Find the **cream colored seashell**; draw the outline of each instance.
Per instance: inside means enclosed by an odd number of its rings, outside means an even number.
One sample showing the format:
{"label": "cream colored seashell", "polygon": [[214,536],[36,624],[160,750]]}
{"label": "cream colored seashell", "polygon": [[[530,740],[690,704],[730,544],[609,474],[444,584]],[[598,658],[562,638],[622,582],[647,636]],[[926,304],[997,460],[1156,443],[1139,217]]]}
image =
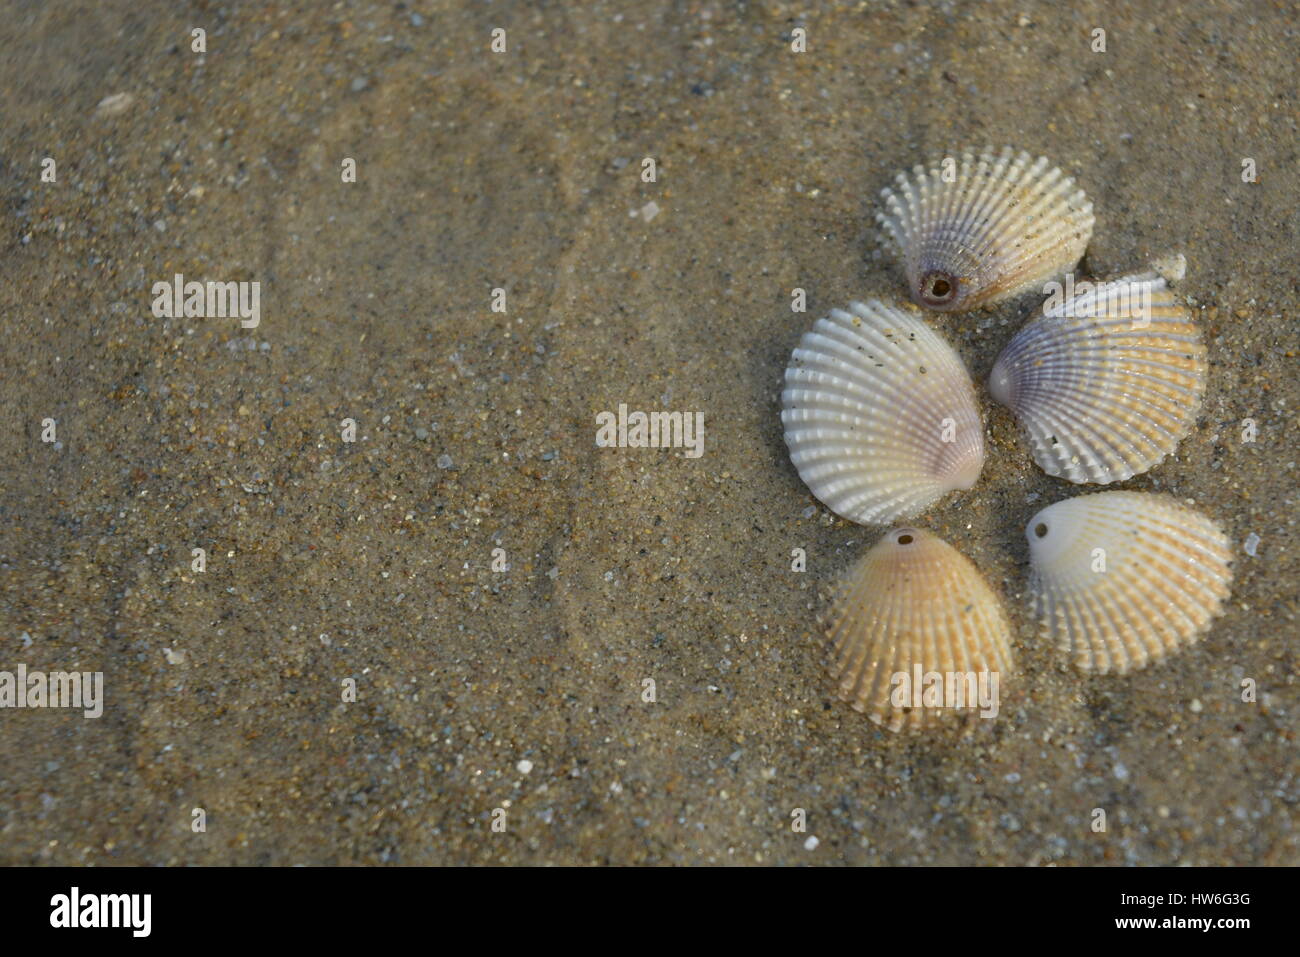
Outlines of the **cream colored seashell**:
{"label": "cream colored seashell", "polygon": [[868,303],[852,303],[849,311],[834,310],[801,339],[785,375],[781,417],[793,464],[814,495],[839,515],[859,523],[888,523],[917,515],[950,490],[971,488],[977,479],[984,460],[983,430],[970,377],[955,351],[916,315],[874,300]]}
{"label": "cream colored seashell", "polygon": [[928,169],[917,165],[910,174],[898,173],[895,187],[883,189],[884,209],[876,217],[900,254],[912,299],[926,308],[945,311],[969,310],[1010,298],[1072,270],[1085,252],[1094,223],[1091,203],[1073,181],[1045,158],[1034,159],[1027,153],[1004,149],[998,156],[986,149],[977,157],[971,153],[947,157]]}
{"label": "cream colored seashell", "polygon": [[1165,495],[1111,490],[1064,500],[1037,512],[1026,528],[1031,564],[1031,591],[1042,635],[1070,654],[1076,667],[1087,671],[1123,673],[1144,666],[1196,641],[1219,612],[1230,591],[1232,552],[1227,537],[1213,520]]}
{"label": "cream colored seashell", "polygon": [[1101,284],[1082,283],[1070,298],[1054,297],[1044,305],[1042,316],[1028,324],[1013,338],[996,361],[988,382],[991,396],[1014,412],[1029,440],[1034,459],[1046,473],[1077,483],[1109,484],[1140,474],[1160,463],[1190,431],[1199,411],[1207,375],[1206,350],[1195,322],[1167,288],[1164,279],[1152,273]]}
{"label": "cream colored seashell", "polygon": [[[841,698],[876,722],[893,730],[930,728],[955,711],[976,707],[981,681],[986,695],[981,715],[995,718],[999,690],[1013,666],[1009,624],[1000,600],[971,562],[940,538],[923,530],[904,528],[889,531],[845,576],[827,621],[832,673]],[[941,688],[942,707],[922,700],[919,709],[911,696],[919,678],[921,687]],[[929,675],[940,675],[939,684],[924,678]]]}

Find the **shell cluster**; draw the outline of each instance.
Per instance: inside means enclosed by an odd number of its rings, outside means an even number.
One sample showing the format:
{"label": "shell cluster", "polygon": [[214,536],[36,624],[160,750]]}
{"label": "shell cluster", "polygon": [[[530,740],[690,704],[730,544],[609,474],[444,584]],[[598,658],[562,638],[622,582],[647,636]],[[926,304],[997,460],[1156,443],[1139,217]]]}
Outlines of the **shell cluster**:
{"label": "shell cluster", "polygon": [[[1021,152],[983,150],[899,174],[877,217],[900,258],[910,297],[917,306],[941,313],[987,307],[1038,287],[1049,298],[999,355],[986,382],[990,395],[1016,417],[1037,465],[1048,474],[1078,484],[1108,485],[1141,474],[1161,463],[1191,431],[1201,406],[1208,370],[1206,346],[1191,314],[1168,287],[1186,271],[1181,255],[1159,262],[1152,271],[1103,282],[1075,281],[1073,274],[1092,234],[1092,205],[1074,182],[1046,160]],[[838,515],[862,524],[886,525],[915,518],[950,493],[974,487],[985,459],[983,426],[972,380],[957,353],[914,307],[875,299],[833,310],[802,337],[785,374],[781,416],[793,465],[815,496]],[[1230,590],[1232,549],[1215,521],[1165,495],[1114,490],[1060,501],[1037,512],[1025,530],[1030,552],[1030,596],[1040,633],[1085,672],[1122,674],[1155,662],[1199,639],[1222,609]],[[841,698],[890,730],[929,728],[953,712],[973,710],[969,696],[930,701],[899,690],[912,675],[993,677],[993,687],[1014,668],[1008,620],[996,593],[966,557],[928,531],[912,527],[890,529],[844,576],[826,621],[833,675]]]}

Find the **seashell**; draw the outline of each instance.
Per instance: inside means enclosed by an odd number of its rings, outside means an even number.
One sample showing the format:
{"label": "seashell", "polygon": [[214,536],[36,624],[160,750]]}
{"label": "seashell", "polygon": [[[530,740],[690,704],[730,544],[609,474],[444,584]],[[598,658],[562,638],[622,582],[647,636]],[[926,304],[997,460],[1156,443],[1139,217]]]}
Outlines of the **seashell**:
{"label": "seashell", "polygon": [[[972,710],[971,692],[985,692],[981,715],[995,717],[999,684],[1013,666],[1009,624],[1000,601],[971,562],[950,545],[929,532],[911,528],[892,529],[856,563],[844,579],[827,621],[827,635],[831,648],[831,674],[837,679],[839,696],[876,723],[894,730],[930,728],[954,710]],[[940,675],[941,705],[922,697],[917,708],[918,686],[935,686],[928,675]]]}
{"label": "seashell", "polygon": [[896,186],[882,190],[885,207],[876,217],[901,256],[912,300],[926,308],[945,311],[968,310],[1002,301],[1072,270],[1083,255],[1095,224],[1091,203],[1073,181],[1045,158],[1033,160],[1029,154],[1005,149],[995,157],[988,148],[977,157],[967,151],[959,162],[952,156],[928,170],[922,166],[896,176]]}
{"label": "seashell", "polygon": [[1159,276],[1152,273],[1097,285],[1067,283],[1067,298],[1053,297],[1044,305],[1043,315],[1022,328],[997,358],[987,385],[993,398],[1014,412],[1029,440],[1034,459],[1046,473],[1077,483],[1106,484],[1130,478],[1159,464],[1191,430],[1199,410],[1207,376],[1206,350],[1199,329]]}
{"label": "seashell", "polygon": [[956,352],[917,316],[875,300],[850,304],[850,311],[833,310],[802,337],[785,374],[781,416],[792,462],[815,496],[840,516],[862,524],[885,523],[917,515],[950,490],[972,488],[984,462],[983,428],[969,375]]}
{"label": "seashell", "polygon": [[1208,627],[1230,592],[1232,552],[1227,537],[1213,520],[1165,495],[1111,490],[1063,500],[1037,512],[1026,528],[1031,564],[1031,590],[1041,634],[1072,655],[1074,665],[1086,671],[1123,673],[1159,660],[1176,649],[1193,643]]}

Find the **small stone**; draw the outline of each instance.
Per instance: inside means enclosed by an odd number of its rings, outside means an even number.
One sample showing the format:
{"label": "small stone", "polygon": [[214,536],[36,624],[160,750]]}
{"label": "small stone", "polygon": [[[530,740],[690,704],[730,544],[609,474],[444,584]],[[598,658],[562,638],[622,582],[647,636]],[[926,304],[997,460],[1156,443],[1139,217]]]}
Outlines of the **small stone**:
{"label": "small stone", "polygon": [[1152,261],[1152,265],[1156,272],[1168,282],[1173,283],[1179,281],[1186,277],[1187,263],[1185,255],[1180,253],[1170,253],[1158,257]]}
{"label": "small stone", "polygon": [[1260,536],[1252,532],[1248,536],[1243,544],[1243,548],[1250,557],[1255,557],[1257,548],[1261,541]]}
{"label": "small stone", "polygon": [[422,441],[427,439],[429,435],[428,429],[420,427],[415,430],[415,435],[417,439]]}
{"label": "small stone", "polygon": [[368,87],[368,79],[364,77],[356,77],[351,84],[351,89],[354,93],[363,91]]}
{"label": "small stone", "polygon": [[1193,713],[1200,714],[1203,709],[1203,703],[1198,699],[1193,699],[1189,704],[1189,710]]}
{"label": "small stone", "polygon": [[412,26],[416,27],[420,27],[424,25],[424,18],[418,13],[412,13],[410,19]]}
{"label": "small stone", "polygon": [[1117,762],[1113,769],[1114,776],[1119,780],[1127,780],[1129,776],[1129,771],[1126,766],[1121,762]]}
{"label": "small stone", "polygon": [[532,762],[524,758],[517,763],[517,770],[522,774],[527,775],[532,771],[534,766]]}
{"label": "small stone", "polygon": [[820,840],[815,836],[810,836],[805,840],[804,845],[805,850],[814,851],[819,846]]}
{"label": "small stone", "polygon": [[640,210],[641,218],[647,223],[653,220],[660,212],[660,208],[654,201],[650,201],[643,206]]}
{"label": "small stone", "polygon": [[453,461],[450,455],[444,453],[437,458],[436,463],[437,467],[445,470],[453,468]]}
{"label": "small stone", "polygon": [[126,111],[134,101],[132,94],[124,92],[108,96],[101,100],[96,109],[96,114],[102,116],[116,116]]}

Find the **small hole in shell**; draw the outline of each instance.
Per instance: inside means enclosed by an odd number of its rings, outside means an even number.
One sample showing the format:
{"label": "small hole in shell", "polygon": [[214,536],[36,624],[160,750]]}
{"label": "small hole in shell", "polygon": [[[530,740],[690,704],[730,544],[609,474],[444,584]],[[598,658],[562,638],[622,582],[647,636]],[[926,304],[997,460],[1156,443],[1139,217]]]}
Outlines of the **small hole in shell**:
{"label": "small hole in shell", "polygon": [[934,271],[924,274],[919,284],[919,297],[922,303],[934,307],[944,306],[952,303],[956,300],[958,291],[958,281],[953,275],[940,271]]}
{"label": "small hole in shell", "polygon": [[905,533],[899,535],[897,539],[898,544],[903,545],[907,545],[913,543],[913,535]]}
{"label": "small hole in shell", "polygon": [[1039,523],[1035,526],[1034,533],[1039,538],[1044,538],[1048,533],[1048,526],[1044,523]]}

